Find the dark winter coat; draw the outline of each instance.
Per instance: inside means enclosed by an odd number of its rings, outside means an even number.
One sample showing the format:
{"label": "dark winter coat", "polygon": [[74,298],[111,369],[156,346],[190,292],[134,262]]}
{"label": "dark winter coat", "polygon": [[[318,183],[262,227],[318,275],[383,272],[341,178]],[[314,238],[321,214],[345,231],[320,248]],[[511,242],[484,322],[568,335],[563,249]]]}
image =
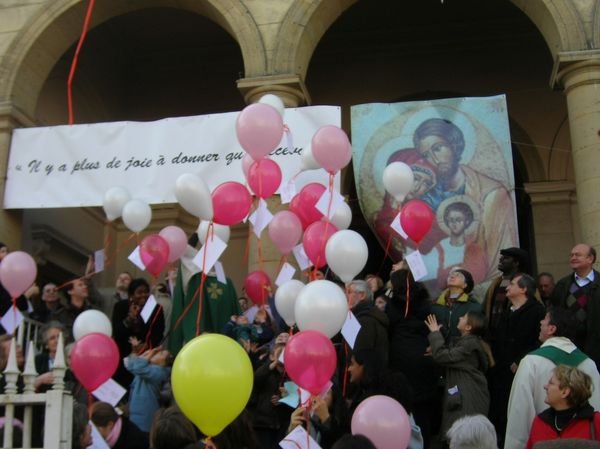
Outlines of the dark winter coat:
{"label": "dark winter coat", "polygon": [[444,338],[440,332],[431,332],[428,337],[430,342],[434,361],[445,369],[445,389],[444,393],[442,426],[440,434],[445,435],[447,431],[455,420],[466,415],[482,414],[487,416],[489,405],[489,396],[485,374],[489,364],[489,358],[485,351],[480,337],[473,335],[466,335],[458,338],[449,346],[444,343]]}
{"label": "dark winter coat", "polygon": [[373,350],[378,351],[381,356],[384,368],[388,363],[389,345],[388,334],[389,320],[385,313],[376,308],[372,302],[368,301],[362,301],[353,307],[352,311],[360,324],[361,328],[356,338],[353,350],[355,352],[366,350]]}

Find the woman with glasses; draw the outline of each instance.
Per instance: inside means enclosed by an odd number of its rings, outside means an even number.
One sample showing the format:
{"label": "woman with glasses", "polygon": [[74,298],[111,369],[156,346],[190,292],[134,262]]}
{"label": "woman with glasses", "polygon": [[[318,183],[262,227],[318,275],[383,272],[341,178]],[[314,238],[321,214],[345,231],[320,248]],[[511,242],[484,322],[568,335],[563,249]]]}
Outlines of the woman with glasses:
{"label": "woman with glasses", "polygon": [[558,365],[554,370],[553,375],[545,386],[546,394],[545,401],[550,407],[542,412],[534,419],[526,449],[531,449],[537,442],[558,439],[570,439],[574,438],[592,440],[598,440],[600,436],[600,413],[595,411],[588,403],[592,390],[592,382],[590,376],[576,368],[563,365]]}
{"label": "woman with glasses", "polygon": [[457,326],[460,318],[468,312],[473,312],[482,313],[482,307],[470,294],[474,287],[474,281],[470,272],[460,268],[455,268],[449,272],[446,283],[446,287],[432,306],[431,311],[435,315],[437,322],[441,324],[441,332],[448,344],[450,339],[454,339],[460,336]]}

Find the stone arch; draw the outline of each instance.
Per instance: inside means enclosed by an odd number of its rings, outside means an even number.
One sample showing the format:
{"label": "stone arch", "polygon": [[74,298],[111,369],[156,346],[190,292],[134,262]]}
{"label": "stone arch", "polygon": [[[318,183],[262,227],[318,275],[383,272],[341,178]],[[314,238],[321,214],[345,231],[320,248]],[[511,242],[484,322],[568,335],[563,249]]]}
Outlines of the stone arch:
{"label": "stone arch", "polygon": [[[45,80],[55,63],[79,37],[88,2],[80,0],[58,0],[41,9],[25,24],[8,49],[0,67],[0,72],[7,75],[0,78],[0,100],[10,100],[16,109],[22,111],[26,116],[33,117],[37,99]],[[204,16],[216,23],[228,32],[236,41],[240,47],[247,71],[252,74],[265,73],[267,65],[263,41],[258,28],[247,8],[238,0],[208,0],[201,2],[190,0],[178,1],[176,8]],[[96,3],[92,18],[90,29],[114,17],[146,8],[163,7],[174,8],[173,3],[168,0],[151,0],[143,3],[114,0]]]}
{"label": "stone arch", "polygon": [[338,17],[358,0],[341,0],[334,2],[327,0],[314,1],[309,3],[303,0],[296,0],[289,8],[280,28],[278,42],[269,65],[269,72],[275,74],[297,74],[301,79],[305,79],[310,60],[317,45],[325,33]]}
{"label": "stone arch", "polygon": [[[321,38],[335,20],[358,0],[342,0],[335,2],[325,0],[315,1],[308,4],[302,0],[296,0],[289,8],[280,28],[278,42],[268,68],[270,73],[274,74],[289,73],[297,74],[304,80],[313,53]],[[581,18],[572,4],[568,2],[556,2],[549,0],[545,0],[533,2],[529,0],[509,0],[531,19],[544,38],[553,56],[560,51],[582,50],[588,48],[589,44],[585,34],[585,28]],[[600,29],[600,15],[596,15],[596,29]]]}
{"label": "stone arch", "polygon": [[570,51],[588,49],[588,44],[585,33],[585,28],[584,24],[572,3],[573,2],[555,2],[551,0],[534,1],[526,0],[509,0],[525,14],[528,16],[538,29],[544,38],[554,58],[559,51]]}

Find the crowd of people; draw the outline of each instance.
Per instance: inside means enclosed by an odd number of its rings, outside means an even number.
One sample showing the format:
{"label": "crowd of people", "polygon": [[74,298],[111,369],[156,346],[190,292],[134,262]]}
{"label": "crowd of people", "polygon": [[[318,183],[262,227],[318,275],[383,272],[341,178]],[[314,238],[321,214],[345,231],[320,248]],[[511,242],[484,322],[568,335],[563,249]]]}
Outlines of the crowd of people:
{"label": "crowd of people", "polygon": [[[45,324],[43,335],[44,351],[36,356],[36,390],[42,393],[53,386],[52,368],[60,332],[65,338],[67,356],[72,345],[72,328],[78,314],[93,307],[111,317],[113,337],[119,349],[120,364],[113,378],[128,391],[117,407],[97,400],[89,410],[92,422],[109,447],[119,449],[151,448],[156,449],[212,447],[275,449],[296,426],[302,426],[323,449],[373,448],[365,436],[350,435],[352,414],[363,400],[375,395],[386,395],[400,402],[408,414],[411,422],[410,449],[435,447],[529,449],[555,439],[600,440],[600,374],[600,274],[593,269],[597,253],[588,245],[578,244],[569,255],[572,273],[555,283],[551,273],[530,276],[527,252],[519,248],[502,248],[497,266],[501,273],[479,297],[472,273],[458,266],[448,273],[443,291],[433,299],[424,285],[416,281],[405,261],[394,264],[387,280],[374,273],[345,285],[326,269],[310,272],[310,279],[323,278],[339,284],[348,297],[348,306],[362,326],[352,347],[339,335],[332,339],[337,351],[337,369],[328,390],[295,407],[285,404],[287,377],[281,355],[291,334],[298,330],[289,328],[277,313],[272,290],[263,304],[254,305],[244,296],[219,306],[219,313],[204,312],[211,318],[201,331],[222,333],[236,340],[246,350],[254,368],[253,392],[244,412],[221,433],[208,442],[175,405],[170,387],[170,367],[181,346],[173,337],[185,324],[176,304],[189,296],[189,289],[197,289],[194,276],[182,270],[155,286],[124,271],[117,276],[114,295],[101,295],[86,276],[62,287],[63,298],[53,282],[29,290],[15,303],[25,314]],[[78,404],[74,412],[73,447],[87,447],[91,436],[80,408],[87,409],[87,393],[70,372],[65,379]],[[202,282],[208,299],[220,299],[228,286],[211,277],[212,284]],[[0,337],[0,369],[6,366],[10,337]],[[34,441],[42,441],[43,413],[34,417]],[[145,320],[140,314],[152,294],[158,304]],[[2,314],[14,305],[11,299],[0,289]]]}

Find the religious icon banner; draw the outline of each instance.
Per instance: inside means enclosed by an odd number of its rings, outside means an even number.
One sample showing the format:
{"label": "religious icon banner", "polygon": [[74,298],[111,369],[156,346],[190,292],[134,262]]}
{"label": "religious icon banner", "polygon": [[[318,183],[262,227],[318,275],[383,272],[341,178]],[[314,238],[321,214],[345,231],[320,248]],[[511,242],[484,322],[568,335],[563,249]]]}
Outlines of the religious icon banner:
{"label": "religious icon banner", "polygon": [[[462,98],[388,104],[366,104],[353,106],[351,110],[354,173],[359,203],[367,222],[384,248],[390,243],[389,255],[395,261],[418,249],[422,255],[427,269],[425,280],[431,290],[438,291],[445,287],[448,273],[452,267],[459,266],[471,272],[477,285],[483,283],[498,274],[497,268],[501,248],[518,246],[513,165],[505,95],[486,98]],[[390,226],[404,204],[412,199],[420,199],[432,208],[435,217],[432,228],[419,245],[398,235]],[[382,179],[385,166],[396,161],[403,162],[411,167],[414,177],[413,188],[400,205],[384,188]]]}

